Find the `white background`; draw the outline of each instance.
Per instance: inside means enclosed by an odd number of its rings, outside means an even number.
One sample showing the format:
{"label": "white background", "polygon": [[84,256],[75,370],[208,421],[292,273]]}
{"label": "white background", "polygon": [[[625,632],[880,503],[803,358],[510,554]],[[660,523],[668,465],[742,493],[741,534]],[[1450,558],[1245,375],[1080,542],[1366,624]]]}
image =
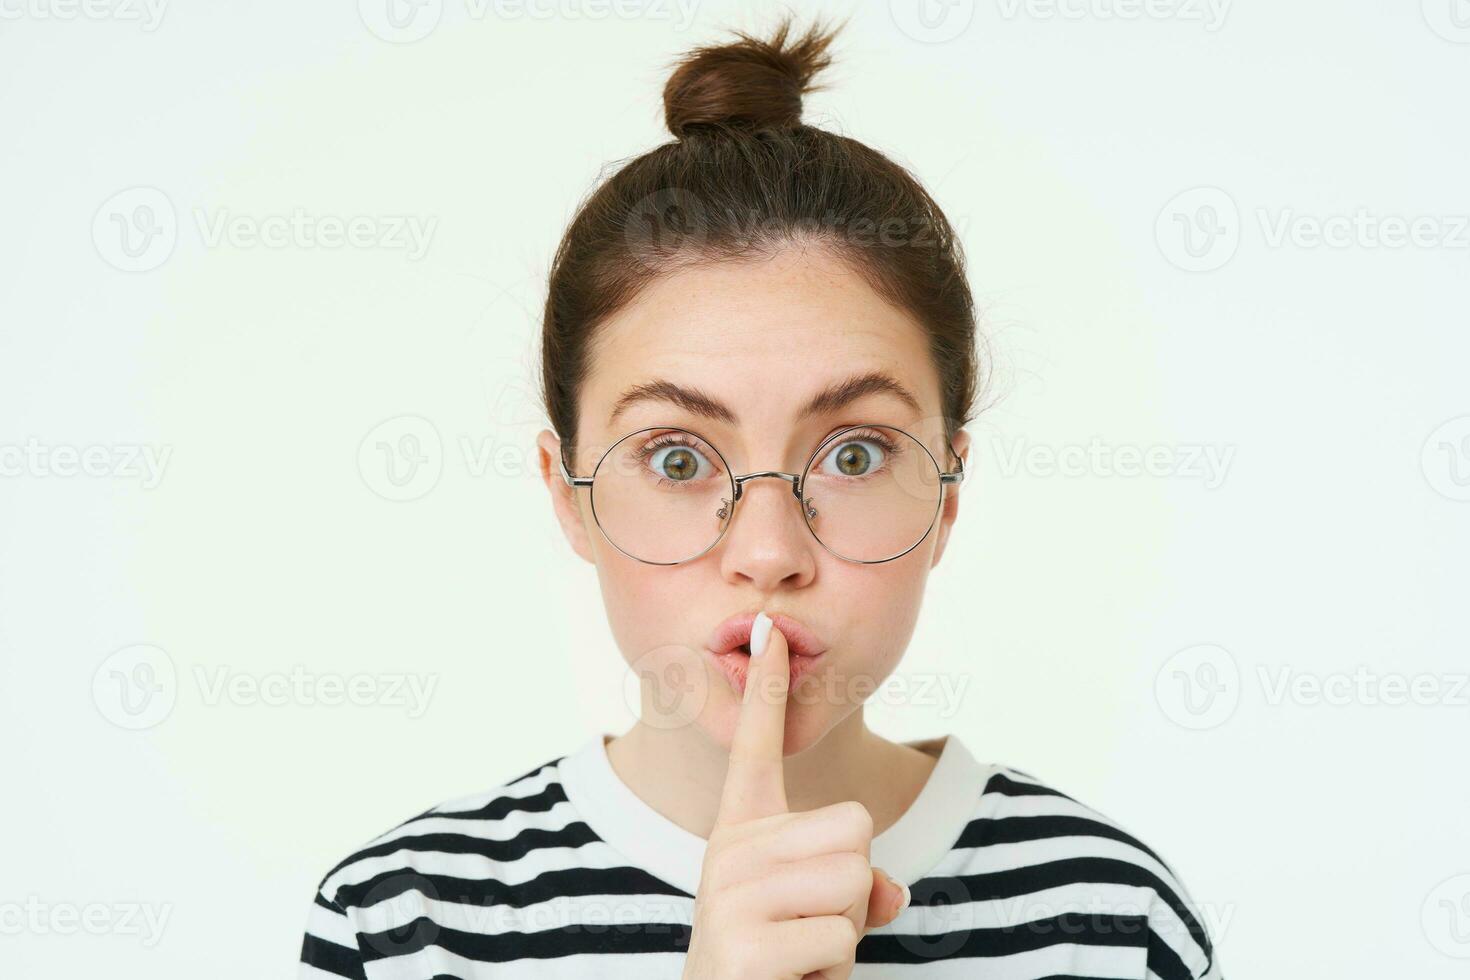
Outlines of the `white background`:
{"label": "white background", "polygon": [[[546,268],[565,223],[602,168],[663,141],[659,92],[673,57],[734,27],[762,30],[782,8],[768,4],[621,3],[618,8],[428,0],[394,28],[383,1],[126,6],[119,0],[0,0],[0,702],[6,795],[0,810],[0,972],[7,976],[258,977],[291,973],[313,887],[348,850],[434,803],[494,785],[631,720],[594,576],[561,539],[534,468],[536,339]],[[1470,702],[1465,560],[1470,551],[1469,131],[1470,11],[1463,2],[1325,3],[954,0],[857,7],[806,119],[866,140],[915,170],[961,230],[995,365],[958,525],[901,670],[963,682],[962,698],[875,706],[872,724],[894,739],[957,732],[980,758],[1018,766],[1109,814],[1166,856],[1204,909],[1228,976],[1461,977],[1470,963]],[[367,245],[211,237],[219,221],[270,230],[299,210],[305,225],[366,217]],[[401,487],[378,445],[413,450],[427,462]],[[320,704],[334,683],[374,685],[365,703]],[[400,216],[432,226],[421,255],[392,230]],[[434,685],[418,706],[388,685],[407,676]],[[1154,473],[1119,474],[1132,452],[1154,452]],[[1419,243],[1385,245],[1418,218]]]}

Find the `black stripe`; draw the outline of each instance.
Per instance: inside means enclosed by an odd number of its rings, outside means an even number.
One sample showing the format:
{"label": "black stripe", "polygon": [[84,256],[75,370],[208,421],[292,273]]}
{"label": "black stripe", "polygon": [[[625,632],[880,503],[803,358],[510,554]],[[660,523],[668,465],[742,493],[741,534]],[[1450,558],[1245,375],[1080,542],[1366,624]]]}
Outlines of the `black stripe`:
{"label": "black stripe", "polygon": [[[542,764],[529,771],[496,787],[494,791],[499,792],[515,784],[535,776],[545,770],[559,764],[566,756],[560,756],[550,761]],[[436,807],[431,807],[403,821],[386,831],[390,833],[414,821],[433,816],[450,816],[454,814],[435,814]],[[498,801],[506,797],[497,796],[488,803],[486,808],[495,806]],[[512,805],[509,810],[518,809]],[[472,814],[476,811],[468,811]]]}
{"label": "black stripe", "polygon": [[694,896],[655,877],[640,868],[624,866],[605,869],[579,867],[545,872],[523,883],[509,884],[494,878],[474,879],[444,875],[419,873],[410,868],[386,871],[357,884],[343,885],[338,890],[337,901],[344,906],[358,908],[390,900],[411,890],[434,900],[488,907],[523,908],[560,898],[592,895],[627,896],[665,895],[693,900]]}
{"label": "black stripe", "polygon": [[379,933],[364,935],[361,940],[365,962],[370,962],[394,956],[411,955],[431,945],[476,962],[505,962],[522,958],[547,959],[584,954],[687,953],[690,925],[682,923],[579,924],[532,933],[512,932],[488,935],[452,929],[420,917],[401,927]]}
{"label": "black stripe", "polygon": [[935,876],[922,878],[912,886],[913,905],[935,905],[1004,900],[1071,885],[1112,884],[1158,890],[1165,885],[1157,875],[1148,869],[1128,861],[1111,858],[1089,856],[1059,859],[992,872],[955,876]]}
{"label": "black stripe", "polygon": [[[1193,975],[1177,953],[1157,935],[1151,933],[1148,949],[1147,963],[1149,968],[1163,980],[1193,980]],[[1212,952],[1206,947],[1206,954],[1212,958]],[[1205,973],[1208,973],[1208,961]]]}
{"label": "black stripe", "polygon": [[1098,857],[1079,857],[1034,864],[998,872],[948,877],[930,877],[921,879],[910,888],[914,906],[937,906],[1007,899],[1065,886],[1104,883],[1149,889],[1170,907],[1183,923],[1208,961],[1213,961],[1213,949],[1207,933],[1188,907],[1168,884],[1151,870],[1127,861]]}
{"label": "black stripe", "polygon": [[1081,816],[1053,815],[1039,815],[976,819],[967,824],[954,848],[978,848],[995,844],[1018,843],[1067,836],[1084,836],[1104,838],[1127,844],[1147,854],[1168,871],[1172,872],[1161,858],[1143,843],[1121,829],[1107,823]]}
{"label": "black stripe", "polygon": [[302,962],[335,975],[356,980],[365,980],[365,973],[362,960],[356,951],[313,935],[308,932],[304,937],[300,958]]}
{"label": "black stripe", "polygon": [[[530,933],[515,932],[487,935],[447,928],[421,916],[399,928],[362,937],[364,956],[366,962],[415,953],[431,945],[475,962],[504,962],[518,958],[547,959],[586,954],[687,953],[689,926],[681,923],[635,923],[611,925],[579,925]],[[1148,933],[1146,917],[1090,915],[1071,913],[1018,926],[961,930],[930,936],[910,934],[868,934],[857,944],[856,961],[866,963],[921,964],[940,959],[1007,956],[1062,944],[1145,949]]]}
{"label": "black stripe", "polygon": [[550,767],[558,766],[567,756],[563,755],[539,765],[526,772],[521,775],[507,781],[504,785],[507,787],[531,778],[537,775],[546,769]]}
{"label": "black stripe", "polygon": [[327,877],[350,865],[366,859],[388,855],[401,851],[432,852],[475,855],[492,861],[508,863],[519,860],[535,850],[545,848],[575,848],[601,840],[585,822],[575,821],[560,829],[527,828],[510,838],[502,840],[479,838],[463,834],[444,832],[410,835],[378,843],[361,849],[337,865]]}
{"label": "black stripe", "polygon": [[[1014,797],[1033,796],[1043,796],[1059,798],[1068,800],[1087,810],[1093,809],[1071,796],[1046,786],[1015,781],[998,772],[987,781],[985,792],[996,792],[1004,796]],[[1121,838],[1149,854],[1174,877],[1178,877],[1174,871],[1162,857],[1138,841],[1120,830]]]}
{"label": "black stripe", "polygon": [[996,773],[987,780],[983,792],[988,793],[992,792],[1011,797],[1030,796],[1045,796],[1062,798],[1077,802],[1074,798],[1044,785],[1016,781],[1001,773]]}
{"label": "black stripe", "polygon": [[[560,783],[551,783],[540,792],[524,798],[506,797],[496,797],[476,810],[439,813],[432,809],[424,811],[390,829],[386,834],[392,834],[417,821],[431,818],[460,819],[502,819],[515,812],[539,813],[548,811],[557,804],[568,800]],[[323,883],[338,871],[363,857],[370,850],[381,845],[369,844],[366,848],[352,854],[332,867],[322,879]]]}
{"label": "black stripe", "polygon": [[492,820],[503,819],[514,812],[539,813],[548,811],[558,804],[568,800],[562,785],[557,782],[551,782],[540,792],[523,797],[500,796],[492,799],[483,806],[473,810],[449,811],[429,811],[413,819],[439,818],[452,819],[481,819]]}
{"label": "black stripe", "polygon": [[[1180,878],[1160,855],[1136,838],[1117,827],[1084,817],[1055,815],[1051,816],[1018,816],[999,818],[980,818],[969,822],[954,847],[979,847],[994,843],[1013,843],[1060,836],[1092,836],[1108,838],[1130,845],[1149,855],[1176,881]],[[1213,947],[1206,932],[1171,887],[1158,878],[1155,889],[1186,925],[1192,937],[1206,956],[1207,968],[1213,965]],[[1006,795],[1051,795],[1078,802],[1071,797],[1050,789],[1016,783],[997,773],[987,783],[987,791],[993,787]],[[1009,792],[1010,788],[1020,789],[1015,793]]]}
{"label": "black stripe", "polygon": [[1148,941],[1147,916],[1065,913],[1049,918],[1012,926],[961,929],[932,935],[871,933],[860,939],[856,951],[856,961],[867,963],[920,964],[942,959],[1007,956],[1062,944],[1145,949]]}

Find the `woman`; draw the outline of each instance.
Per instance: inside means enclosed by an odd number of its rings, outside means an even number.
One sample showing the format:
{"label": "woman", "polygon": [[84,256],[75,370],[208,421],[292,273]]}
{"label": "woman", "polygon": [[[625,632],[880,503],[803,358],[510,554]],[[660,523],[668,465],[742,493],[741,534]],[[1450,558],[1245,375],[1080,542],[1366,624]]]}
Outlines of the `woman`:
{"label": "woman", "polygon": [[614,739],[597,733],[579,749],[475,797],[447,802],[391,830],[330,870],[315,899],[302,952],[303,977],[916,977],[1220,977],[1198,909],[1162,859],[1103,816],[1012,768],[980,764],[955,736],[894,744],[865,727],[862,702],[896,667],[956,517],[978,375],[974,315],[958,246],[943,214],[910,174],[862,143],[800,124],[801,97],[828,59],[831,34],[815,27],[798,37],[784,23],[771,37],[694,50],[676,69],[663,94],[672,141],[630,162],[593,192],[567,230],[552,268],[543,332],[543,388],[552,427],[538,440],[542,474],[569,545],[596,568],[616,642],[643,682],[641,721]]}

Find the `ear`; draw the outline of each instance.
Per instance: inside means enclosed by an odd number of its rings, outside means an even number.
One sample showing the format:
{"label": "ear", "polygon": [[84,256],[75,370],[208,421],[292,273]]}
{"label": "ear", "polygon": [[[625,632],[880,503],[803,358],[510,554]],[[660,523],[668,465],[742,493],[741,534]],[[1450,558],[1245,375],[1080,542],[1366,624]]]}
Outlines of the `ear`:
{"label": "ear", "polygon": [[[954,452],[961,459],[966,474],[963,483],[944,486],[945,497],[939,520],[936,544],[931,564],[931,568],[937,565],[944,552],[954,522],[958,514],[961,487],[972,485],[975,481],[977,475],[972,471],[969,456],[971,441],[968,431],[961,429],[956,432],[953,440]],[[947,468],[954,468],[952,462],[942,461],[948,463]]]}
{"label": "ear", "polygon": [[588,491],[568,484],[562,476],[560,462],[561,440],[552,430],[544,429],[537,436],[539,470],[550,494],[556,518],[573,550],[587,562],[595,564],[589,533],[590,522],[587,518],[584,506]]}

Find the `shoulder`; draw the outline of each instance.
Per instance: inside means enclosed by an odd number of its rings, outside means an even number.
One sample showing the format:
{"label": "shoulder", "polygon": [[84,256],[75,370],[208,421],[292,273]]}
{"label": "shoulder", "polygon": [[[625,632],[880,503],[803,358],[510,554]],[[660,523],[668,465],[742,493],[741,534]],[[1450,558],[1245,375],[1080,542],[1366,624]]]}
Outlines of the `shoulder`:
{"label": "shoulder", "polygon": [[504,897],[505,881],[533,877],[546,854],[566,853],[592,838],[590,829],[572,813],[560,782],[558,768],[562,755],[487,791],[446,801],[400,823],[349,853],[322,877],[309,909],[297,975],[305,980],[323,980],[330,977],[362,978],[372,962],[391,956],[414,953],[438,938],[441,920],[466,928],[484,924],[465,915],[481,910],[489,914]]}
{"label": "shoulder", "polygon": [[421,812],[355,848],[327,871],[320,881],[320,897],[345,910],[368,907],[412,889],[433,897],[440,882],[471,876],[478,879],[496,878],[496,871],[518,863],[532,851],[544,847],[576,847],[593,839],[590,828],[574,817],[560,781],[559,766],[565,757],[561,755],[488,790],[447,800]]}
{"label": "shoulder", "polygon": [[974,812],[951,856],[958,871],[989,894],[1007,896],[1013,902],[1012,913],[1025,922],[1082,919],[1089,930],[1131,928],[1147,946],[1148,968],[1160,978],[1216,978],[1221,976],[1204,914],[1168,861],[1118,821],[1024,771],[1005,765],[989,765]]}
{"label": "shoulder", "polygon": [[687,938],[682,919],[633,924],[630,933],[621,919],[610,929],[612,918],[646,907],[651,895],[666,909],[682,895],[627,860],[598,836],[564,791],[568,757],[564,754],[492,789],[443,802],[401,823],[352,851],[323,876],[310,908],[301,952],[299,977],[309,980],[382,974],[384,960],[409,956],[416,969],[430,963],[433,975],[480,976],[490,964],[631,951],[673,954]]}

